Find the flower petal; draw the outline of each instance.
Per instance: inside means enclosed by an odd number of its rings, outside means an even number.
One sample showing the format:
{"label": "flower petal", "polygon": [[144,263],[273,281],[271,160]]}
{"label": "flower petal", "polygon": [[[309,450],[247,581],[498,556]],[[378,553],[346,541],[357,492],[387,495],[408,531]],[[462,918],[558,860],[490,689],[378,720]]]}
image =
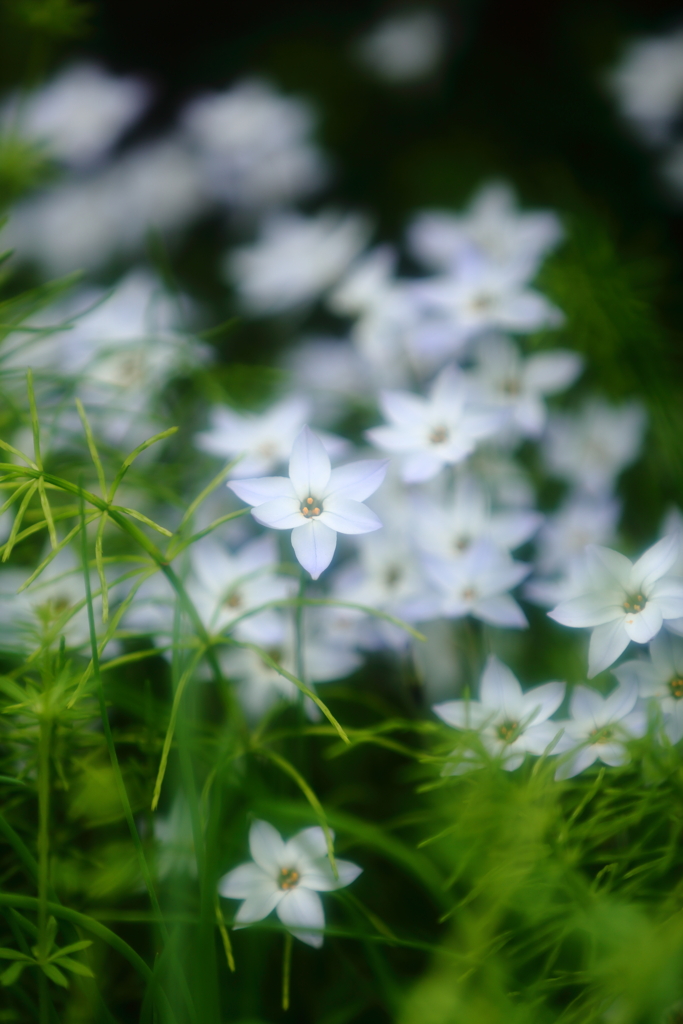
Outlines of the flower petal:
{"label": "flower petal", "polygon": [[298,561],[310,574],[313,579],[318,579],[320,575],[330,564],[336,547],[336,532],[320,521],[313,520],[305,523],[303,527],[293,530],[291,538],[294,551]]}
{"label": "flower petal", "polygon": [[227,485],[241,500],[250,505],[257,506],[275,499],[282,498],[295,497],[290,479],[286,477],[262,477],[264,478],[245,479],[229,481]]}
{"label": "flower petal", "polygon": [[624,627],[623,617],[614,621],[599,625],[593,630],[589,647],[589,665],[588,678],[592,678],[596,675],[610,666],[628,646],[629,638]]}
{"label": "flower petal", "polygon": [[523,372],[524,383],[530,389],[546,394],[551,394],[569,387],[576,379],[583,369],[584,361],[580,355],[570,351],[557,349],[550,352],[539,353],[530,357],[526,362]]}
{"label": "flower petal", "polygon": [[553,744],[550,754],[558,756],[565,749],[570,749],[571,743],[565,739],[564,734],[555,744],[554,742],[563,729],[563,724],[559,722],[544,721],[525,730],[518,741],[521,747],[530,753],[537,755],[541,755]]}
{"label": "flower petal", "polygon": [[493,715],[492,709],[484,706],[477,701],[451,700],[434,705],[432,709],[437,716],[450,726],[460,729],[478,729],[491,719]]}
{"label": "flower petal", "polygon": [[339,878],[335,877],[328,859],[321,860],[302,871],[301,880],[301,886],[318,891],[333,891],[348,886],[362,873],[362,868],[351,862],[336,858],[336,862]]}
{"label": "flower petal", "polygon": [[623,617],[623,607],[619,603],[614,591],[603,590],[596,593],[591,593],[561,603],[547,613],[550,618],[563,625],[575,628],[581,628],[601,625]]}
{"label": "flower petal", "polygon": [[638,697],[638,690],[635,685],[628,683],[619,685],[604,701],[601,715],[597,722],[599,726],[619,721],[631,712]]}
{"label": "flower petal", "polygon": [[679,551],[679,539],[675,534],[664,537],[645,552],[633,567],[632,578],[634,588],[647,588],[667,573],[678,557]]}
{"label": "flower petal", "polygon": [[218,891],[222,897],[234,899],[246,899],[254,891],[263,887],[264,881],[274,884],[271,877],[265,873],[261,867],[250,861],[237,867],[222,877],[218,883]]}
{"label": "flower petal", "polygon": [[601,744],[598,750],[598,755],[601,761],[610,766],[617,767],[625,764],[629,762],[630,756],[628,751],[624,744],[617,742]]}
{"label": "flower petal", "polygon": [[588,730],[604,723],[606,719],[604,713],[604,699],[596,690],[578,684],[573,688],[570,704],[570,709],[573,720],[580,725],[585,724]]}
{"label": "flower petal", "polygon": [[249,836],[249,844],[251,855],[256,864],[265,872],[275,878],[279,869],[281,859],[285,845],[278,831],[269,823],[262,820],[255,820],[251,826]]}
{"label": "flower petal", "polygon": [[350,498],[334,495],[325,499],[323,511],[319,518],[320,523],[324,524],[332,530],[346,534],[362,534],[374,531],[382,527],[382,523],[374,512],[361,502]]}
{"label": "flower petal", "polygon": [[361,502],[375,492],[384,480],[389,460],[363,460],[336,468],[331,473],[325,497],[333,495],[352,499]]}
{"label": "flower petal", "polygon": [[658,580],[650,589],[649,600],[656,601],[664,619],[676,619],[683,616],[683,579],[675,576],[669,576]]}
{"label": "flower petal", "polygon": [[308,426],[304,426],[302,430],[295,440],[292,449],[289,466],[290,479],[297,497],[302,501],[311,496],[317,499],[321,499],[326,490],[331,474],[330,459],[321,440],[312,432]]}
{"label": "flower petal", "polygon": [[[316,948],[320,948],[323,944],[324,914],[321,900],[317,893],[309,889],[299,886],[288,891],[278,905],[277,914],[281,921],[292,933],[298,939]],[[315,928],[314,932],[301,929]]]}
{"label": "flower petal", "polygon": [[511,670],[494,655],[490,655],[487,660],[481,681],[480,691],[482,704],[493,711],[502,713],[507,717],[515,719],[521,716],[523,709],[523,698],[521,686]]}
{"label": "flower petal", "polygon": [[300,504],[296,497],[281,497],[266,502],[252,509],[252,515],[259,523],[274,529],[291,529],[300,526],[305,521],[300,509]]}
{"label": "flower petal", "polygon": [[471,610],[471,614],[485,622],[502,627],[523,629],[528,627],[528,621],[517,601],[508,594],[500,594],[478,600]]}
{"label": "flower petal", "polygon": [[279,889],[274,880],[269,879],[259,888],[253,890],[241,905],[234,920],[239,924],[246,925],[263,919],[279,904],[284,895],[284,891]]}
{"label": "flower petal", "polygon": [[597,747],[592,745],[584,747],[577,751],[575,755],[559,765],[555,774],[555,780],[561,780],[571,778],[579,774],[592,765],[598,757]]}
{"label": "flower petal", "polygon": [[602,569],[604,576],[604,569],[627,593],[632,585],[632,574],[633,566],[629,559],[620,553],[600,545],[587,545],[586,552],[594,563],[598,563]]}
{"label": "flower petal", "polygon": [[313,826],[300,831],[287,842],[284,857],[294,862],[303,858],[313,861],[328,857],[327,842],[324,831],[320,826]]}
{"label": "flower petal", "polygon": [[648,601],[642,611],[633,615],[627,614],[624,620],[624,628],[630,639],[639,643],[649,642],[661,629],[663,621],[662,614],[656,602]]}
{"label": "flower petal", "polygon": [[565,695],[565,682],[550,682],[527,691],[524,695],[523,700],[524,711],[523,716],[525,721],[535,726],[546,721],[561,705]]}

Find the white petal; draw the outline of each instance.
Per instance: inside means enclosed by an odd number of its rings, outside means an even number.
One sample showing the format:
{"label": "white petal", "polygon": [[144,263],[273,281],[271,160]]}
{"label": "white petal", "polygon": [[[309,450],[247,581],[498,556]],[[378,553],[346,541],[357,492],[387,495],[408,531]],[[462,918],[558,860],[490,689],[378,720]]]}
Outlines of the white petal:
{"label": "white petal", "polygon": [[660,683],[652,662],[648,660],[634,660],[624,663],[613,669],[613,673],[620,682],[626,685],[637,687],[640,697],[649,697],[659,689]]}
{"label": "white petal", "polygon": [[235,920],[238,924],[249,924],[263,919],[279,904],[283,897],[284,892],[278,888],[274,881],[268,879],[268,885],[264,884],[260,889],[253,890],[238,910]]}
{"label": "white petal", "polygon": [[636,686],[632,684],[620,684],[604,701],[601,716],[598,722],[600,726],[621,720],[632,711],[638,697],[638,691]]}
{"label": "white petal", "polygon": [[559,766],[555,774],[555,780],[561,780],[571,778],[579,774],[593,764],[597,758],[598,754],[595,746],[588,746],[582,748],[570,759]]}
{"label": "white petal", "polygon": [[291,482],[288,477],[262,477],[264,478],[246,479],[229,481],[227,485],[238,497],[246,503],[255,506],[279,498],[295,497]]}
{"label": "white petal", "polygon": [[476,602],[471,611],[472,615],[491,624],[511,628],[523,629],[528,627],[528,621],[520,606],[509,594],[500,594],[482,599]]}
{"label": "white petal", "polygon": [[507,771],[513,771],[520,767],[524,760],[524,753],[508,753],[505,757],[502,764],[503,769]]}
{"label": "white petal", "polygon": [[523,700],[521,686],[511,670],[494,655],[490,655],[487,660],[481,681],[480,691],[482,704],[494,711],[499,711],[507,717],[516,718],[520,716],[523,708]]}
{"label": "white petal", "polygon": [[444,459],[426,452],[417,452],[404,460],[401,470],[401,477],[407,483],[420,483],[431,479],[441,471],[445,463]]}
{"label": "white petal", "polygon": [[290,529],[298,527],[305,521],[302,515],[298,499],[292,496],[277,498],[266,502],[252,509],[252,514],[257,522],[274,529]]}
{"label": "white petal", "polygon": [[291,538],[294,551],[298,561],[310,574],[313,579],[318,579],[320,575],[330,564],[336,547],[336,532],[328,527],[323,523],[314,520],[306,523],[303,527],[293,530]]}
{"label": "white petal", "polygon": [[382,523],[374,512],[361,502],[350,498],[334,495],[325,499],[323,512],[319,520],[331,529],[344,534],[362,534],[374,531],[382,527]]}
{"label": "white petal", "polygon": [[[563,727],[561,722],[544,721],[538,724],[526,729],[518,741],[528,752],[539,756],[543,754],[561,732]],[[550,753],[555,756],[562,752],[562,743],[559,741],[552,746]],[[565,749],[571,749],[567,745]]]}
{"label": "white petal", "polygon": [[348,886],[362,873],[362,868],[355,864],[346,860],[336,859],[336,863],[339,877],[334,876],[329,860],[325,859],[306,868],[301,874],[301,886],[318,891],[333,891]]}
{"label": "white petal", "polygon": [[629,762],[630,756],[627,749],[622,743],[615,742],[597,745],[598,757],[606,764],[613,767],[617,767],[625,764]]}
{"label": "white petal", "polygon": [[579,723],[587,723],[590,727],[602,725],[606,719],[604,712],[604,699],[598,692],[589,687],[578,685],[573,688],[570,704],[570,708],[573,719]]}
{"label": "white petal", "polygon": [[597,593],[590,593],[580,597],[563,602],[547,613],[549,617],[563,625],[575,628],[581,628],[601,625],[623,617],[623,607],[618,602],[614,591],[601,591]]}
{"label": "white petal", "polygon": [[384,480],[389,460],[361,460],[332,470],[325,496],[332,495],[348,498],[361,502],[374,493]]}
{"label": "white petal", "polygon": [[661,612],[656,602],[648,601],[642,611],[633,615],[627,614],[624,620],[624,628],[630,639],[639,643],[647,643],[660,631],[663,621]]}
{"label": "white petal", "polygon": [[570,386],[577,378],[583,369],[584,361],[581,356],[573,352],[557,349],[550,352],[540,353],[532,356],[527,360],[523,373],[525,385],[532,390],[539,391],[544,394],[552,394]]}
{"label": "white petal", "polygon": [[253,859],[259,867],[268,874],[275,878],[279,869],[281,858],[285,845],[280,835],[272,825],[262,820],[255,820],[251,826],[249,836],[250,851]]}
{"label": "white petal", "polygon": [[[317,949],[323,945],[324,913],[321,900],[317,893],[300,886],[287,892],[278,905],[277,914],[281,921],[292,933],[296,937]],[[312,927],[316,932],[301,930]]]}
{"label": "white petal", "polygon": [[561,682],[550,682],[534,688],[524,694],[524,720],[537,725],[547,720],[561,705],[565,695],[565,684]]}
{"label": "white petal", "polygon": [[629,559],[620,553],[608,548],[598,545],[587,545],[586,550],[590,557],[596,560],[603,567],[626,592],[630,590],[632,583],[632,574],[633,566]]}
{"label": "white petal", "polygon": [[630,639],[624,628],[624,621],[623,618],[597,626],[592,632],[589,648],[589,665],[588,678],[592,678],[596,675],[609,667],[618,658],[628,645]]}
{"label": "white petal", "polygon": [[677,559],[679,552],[679,541],[677,535],[670,535],[663,538],[642,555],[633,567],[632,579],[634,588],[647,588],[665,575]]}
{"label": "white petal", "polygon": [[667,576],[654,583],[649,592],[649,600],[656,601],[664,619],[676,619],[683,616],[683,579],[673,576]]}
{"label": "white petal", "polygon": [[326,490],[330,477],[331,469],[329,457],[320,439],[312,432],[308,426],[305,426],[295,440],[292,449],[289,466],[290,478],[297,497],[303,502],[309,495],[320,500]]}
{"label": "white petal", "polygon": [[493,713],[491,707],[486,707],[476,701],[451,700],[434,705],[432,709],[447,725],[460,729],[478,729],[491,719]]}
{"label": "white petal", "polygon": [[248,862],[237,867],[222,877],[218,883],[218,891],[222,897],[234,899],[246,899],[252,891],[262,889],[265,881],[275,885],[271,878],[256,863]]}
{"label": "white petal", "polygon": [[287,842],[284,857],[294,863],[300,859],[316,860],[327,857],[328,853],[327,842],[324,831],[320,826],[313,826],[300,831]]}
{"label": "white petal", "polygon": [[428,407],[424,399],[409,392],[399,391],[381,391],[379,398],[379,404],[387,419],[397,424],[417,425],[423,423],[426,419]]}

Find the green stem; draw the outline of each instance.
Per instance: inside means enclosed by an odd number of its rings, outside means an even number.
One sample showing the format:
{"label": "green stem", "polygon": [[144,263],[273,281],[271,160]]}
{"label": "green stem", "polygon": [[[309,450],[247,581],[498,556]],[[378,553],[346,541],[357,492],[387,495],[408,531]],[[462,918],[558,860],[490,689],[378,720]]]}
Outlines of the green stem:
{"label": "green stem", "polygon": [[283,1011],[288,1011],[290,1003],[290,980],[291,972],[292,934],[286,933],[284,944],[283,959],[282,996],[282,1007]]}
{"label": "green stem", "polygon": [[[41,958],[47,958],[49,951],[47,944],[49,865],[49,803],[50,789],[49,768],[51,729],[51,717],[49,703],[50,691],[48,682],[44,692],[44,702],[39,729],[38,770],[39,831],[38,836],[38,944]],[[49,1024],[50,1016],[49,1000],[46,977],[41,970],[39,986],[40,1008],[39,1014],[40,1024]]]}

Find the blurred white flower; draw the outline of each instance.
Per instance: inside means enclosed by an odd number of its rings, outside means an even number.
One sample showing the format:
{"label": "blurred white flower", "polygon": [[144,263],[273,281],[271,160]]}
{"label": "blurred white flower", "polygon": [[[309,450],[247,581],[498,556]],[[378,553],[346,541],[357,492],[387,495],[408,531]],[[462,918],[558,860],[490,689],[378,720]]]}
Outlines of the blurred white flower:
{"label": "blurred white flower", "polygon": [[333,872],[329,859],[325,835],[321,827],[306,828],[285,843],[273,826],[264,821],[255,820],[250,827],[249,843],[252,860],[230,871],[219,880],[218,891],[224,898],[244,900],[235,916],[236,928],[262,920],[275,909],[280,920],[295,937],[317,949],[323,945],[324,911],[318,892],[338,890],[352,883],[363,870],[349,861],[336,859],[337,875]]}
{"label": "blurred white flower", "polygon": [[362,534],[381,528],[381,520],[362,502],[380,486],[386,472],[387,460],[364,460],[331,470],[329,456],[320,440],[306,425],[293,443],[289,466],[289,477],[271,477],[233,481],[227,484],[242,500],[254,506],[251,513],[258,522],[275,529],[292,529],[292,546],[301,565],[316,579],[331,562],[335,550],[337,533]]}
{"label": "blurred white flower", "polygon": [[547,414],[544,397],[563,391],[572,385],[583,369],[583,358],[575,353],[559,349],[533,354],[524,359],[515,343],[504,335],[490,335],[479,340],[474,351],[475,364],[474,379],[480,388],[485,401],[509,409],[511,421],[523,437],[539,437],[545,428]]}
{"label": "blurred white flower", "polygon": [[[562,728],[561,723],[548,721],[550,717],[560,706],[564,698],[565,686],[564,682],[549,682],[524,693],[517,679],[508,667],[492,654],[488,659],[481,680],[479,701],[461,700],[447,701],[434,706],[433,711],[447,724],[458,730],[477,730],[485,748],[491,756],[499,760],[504,770],[513,771],[523,763],[526,753],[540,755],[553,744],[550,753],[557,754],[563,750],[562,739],[557,740]],[[443,774],[458,774],[483,765],[476,756],[467,756],[453,765],[447,765]]]}
{"label": "blurred white flower", "polygon": [[311,337],[284,354],[284,367],[291,375],[294,388],[310,396],[312,400],[316,421],[330,423],[347,412],[349,404],[368,401],[374,390],[373,385],[375,371],[350,342],[338,337]]}
{"label": "blurred white flower", "polygon": [[437,590],[430,613],[424,618],[458,618],[470,615],[490,624],[510,628],[526,628],[528,623],[522,609],[508,591],[513,588],[527,576],[531,567],[524,563],[514,561],[510,556],[485,539],[480,539],[471,545],[460,557],[447,560],[439,556],[429,555],[424,557],[425,571]]}
{"label": "blurred white flower", "polygon": [[97,64],[82,62],[64,68],[46,84],[26,95],[14,94],[0,109],[0,122],[6,131],[14,131],[23,137],[44,145],[50,156],[72,167],[81,168],[95,163],[105,156],[128,127],[137,120],[147,106],[151,96],[150,87],[139,78],[113,76]]}
{"label": "blurred white flower", "polygon": [[[345,678],[361,666],[363,659],[359,652],[361,616],[334,608],[306,607],[303,616],[303,631],[301,654],[305,683],[315,685]],[[300,690],[292,682],[263,660],[257,652],[244,648],[227,647],[222,649],[219,655],[221,667],[227,677],[237,681],[237,695],[246,716],[251,722],[257,721],[279,700],[291,702],[297,698]],[[281,618],[281,633],[278,639],[267,644],[261,644],[274,662],[287,672],[297,675],[298,645],[292,617]],[[309,718],[316,719],[320,714],[316,706],[309,698],[305,698],[304,705]]]}
{"label": "blurred white flower", "polygon": [[227,254],[224,265],[226,277],[233,282],[246,309],[255,314],[272,315],[309,304],[317,299],[337,282],[366,244],[370,228],[364,219],[357,215],[325,211],[309,217],[293,212],[273,214],[264,221],[259,239],[252,244],[238,248]]}
{"label": "blurred white flower", "polygon": [[224,92],[200,96],[185,107],[181,115],[182,125],[198,156],[200,168],[209,192],[219,200],[237,208],[256,209],[294,201],[318,189],[327,179],[327,165],[322,153],[309,141],[315,119],[310,104],[300,99],[283,96],[265,80],[249,79],[240,82]]}
{"label": "blurred white flower", "polygon": [[[198,434],[195,439],[198,448],[220,457],[231,459],[242,456],[231,472],[233,478],[248,477],[268,472],[276,468],[289,458],[293,443],[305,424],[310,412],[310,401],[299,396],[290,396],[274,404],[262,414],[238,413],[225,406],[214,407],[210,413],[211,428]],[[348,443],[334,435],[321,433],[320,438],[330,457],[337,458],[348,449]]]}
{"label": "blurred white flower", "polygon": [[563,236],[562,224],[555,213],[548,211],[521,212],[517,209],[515,193],[509,185],[498,181],[483,186],[476,194],[467,212],[459,215],[443,211],[427,211],[417,214],[408,228],[408,241],[411,252],[418,260],[431,269],[452,272],[466,259],[473,248],[485,259],[497,267],[519,275],[520,280],[532,280],[543,258],[559,243]]}
{"label": "blurred white flower", "polygon": [[358,60],[377,77],[389,83],[402,83],[422,80],[434,72],[441,63],[445,55],[448,33],[447,23],[436,10],[413,10],[391,16],[381,21],[355,44],[355,53]]}
{"label": "blurred white flower", "polygon": [[587,496],[580,494],[571,494],[556,511],[546,517],[537,537],[537,566],[540,573],[549,574],[563,570],[578,557],[583,556],[587,544],[607,544],[614,539],[617,525],[621,512],[621,504],[616,498]]}
{"label": "blurred white flower", "polygon": [[147,143],[125,153],[114,162],[99,171],[49,188],[14,207],[6,232],[5,242],[15,248],[20,258],[36,262],[49,274],[61,274],[78,269],[99,267],[115,256],[134,254],[143,248],[150,229],[157,229],[167,234],[179,230],[202,211],[206,204],[193,156],[173,138]]}
{"label": "blurred white flower", "polygon": [[271,535],[262,535],[247,542],[233,553],[212,537],[203,538],[191,547],[191,570],[186,589],[208,631],[215,635],[229,629],[239,639],[262,645],[280,643],[282,635],[282,614],[274,609],[267,609],[237,622],[233,630],[233,623],[249,612],[272,601],[283,600],[294,595],[297,582],[290,577],[275,575],[280,561],[275,538]]}
{"label": "blurred white flower", "polygon": [[154,817],[154,836],[157,842],[156,867],[157,875],[161,880],[180,873],[196,878],[197,868],[191,817],[188,805],[182,797],[178,796],[174,801],[168,814],[164,817],[157,813]]}
{"label": "blurred white flower", "polygon": [[664,716],[664,727],[667,735],[672,743],[677,743],[683,736],[683,640],[679,637],[671,635],[663,631],[649,644],[649,657],[623,663],[612,671],[622,684],[637,687],[639,695],[644,700],[656,699]]}
{"label": "blurred white flower", "polygon": [[380,406],[390,425],[372,428],[365,433],[371,442],[384,450],[405,455],[402,472],[403,480],[412,483],[431,479],[445,466],[461,462],[474,451],[478,441],[495,435],[505,423],[508,414],[471,401],[472,388],[468,377],[450,365],[436,379],[431,387],[427,398],[404,391],[385,391],[380,394]]}
{"label": "blurred white flower", "polygon": [[639,692],[635,685],[621,683],[608,697],[604,698],[595,690],[579,685],[573,689],[570,704],[571,719],[557,723],[564,728],[563,748],[579,747],[568,759],[561,762],[554,776],[558,780],[570,778],[582,772],[597,760],[611,766],[625,765],[631,759],[625,742],[644,733],[647,722],[644,710],[639,708],[634,709]]}
{"label": "blurred white flower", "polygon": [[528,333],[544,328],[557,327],[563,323],[563,314],[544,295],[526,285],[527,272],[516,268],[498,266],[470,250],[460,261],[458,266],[452,273],[417,281],[412,284],[412,295],[422,313],[450,322],[452,333],[460,344],[492,330]]}
{"label": "blurred white flower", "polygon": [[678,555],[678,542],[676,537],[665,537],[645,552],[635,564],[623,555],[608,548],[590,544],[586,550],[587,568],[591,586],[583,595],[561,603],[547,614],[556,621],[571,628],[593,627],[589,651],[589,678],[608,668],[626,648],[630,640],[645,644],[659,633],[665,619],[675,619],[683,616],[683,578],[667,575]]}
{"label": "blurred white flower", "polygon": [[[452,494],[439,500],[423,494],[416,495],[413,504],[413,527],[415,543],[422,551],[448,559],[461,556],[476,541],[484,537],[501,550],[510,552],[530,539],[543,521],[543,515],[532,510],[522,509],[492,510],[490,498],[479,480],[471,474],[458,476]],[[424,529],[427,522],[430,529]]]}
{"label": "blurred white flower", "polygon": [[646,424],[646,413],[641,404],[634,401],[613,407],[600,398],[593,398],[585,403],[577,413],[556,413],[551,415],[544,441],[543,452],[547,468],[552,474],[593,495],[609,495],[619,474],[639,456]]}
{"label": "blurred white flower", "polygon": [[683,30],[666,35],[636,39],[627,48],[619,64],[609,74],[608,83],[617,100],[621,112],[647,143],[660,144],[669,140],[673,123],[683,110]]}

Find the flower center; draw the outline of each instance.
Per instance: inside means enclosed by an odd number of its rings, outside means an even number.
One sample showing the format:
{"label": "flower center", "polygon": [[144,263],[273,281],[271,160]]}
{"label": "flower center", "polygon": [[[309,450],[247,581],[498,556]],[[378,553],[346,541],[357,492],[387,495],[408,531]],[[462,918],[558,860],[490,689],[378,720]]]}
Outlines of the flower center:
{"label": "flower center", "polygon": [[472,601],[476,598],[477,594],[475,587],[468,587],[462,590],[461,596],[463,600],[468,601]]}
{"label": "flower center", "polygon": [[241,595],[238,591],[234,591],[228,595],[224,602],[225,607],[233,608],[237,608],[241,606],[243,602]]}
{"label": "flower center", "polygon": [[429,435],[429,442],[432,444],[442,444],[448,440],[449,436],[449,432],[447,428],[443,426],[438,426],[433,429]]}
{"label": "flower center", "polygon": [[683,698],[683,678],[676,676],[669,681],[668,685],[674,698],[679,699]]}
{"label": "flower center", "polygon": [[392,588],[401,580],[403,573],[402,567],[397,566],[390,566],[387,570],[385,576],[385,583],[387,587]]}
{"label": "flower center", "polygon": [[500,740],[506,743],[511,743],[517,738],[519,727],[519,722],[508,720],[499,725],[497,729],[497,733]]}
{"label": "flower center", "polygon": [[471,542],[471,538],[463,534],[456,536],[453,540],[452,546],[456,551],[461,552],[465,550],[469,547]]}
{"label": "flower center", "polygon": [[646,599],[642,594],[638,593],[636,594],[628,595],[622,605],[622,606],[627,613],[638,613],[642,611],[646,603]]}
{"label": "flower center", "polygon": [[292,868],[281,868],[278,883],[280,890],[290,890],[294,888],[298,885],[300,879],[300,875],[298,871]]}
{"label": "flower center", "polygon": [[610,727],[605,727],[600,729],[595,729],[589,734],[593,744],[602,744],[610,742],[614,736],[614,729]]}
{"label": "flower center", "polygon": [[514,378],[509,378],[503,383],[502,390],[506,395],[515,396],[520,393],[520,385],[518,380]]}
{"label": "flower center", "polygon": [[308,518],[314,518],[319,516],[322,510],[321,505],[317,500],[310,496],[301,503],[300,510],[303,515]]}

